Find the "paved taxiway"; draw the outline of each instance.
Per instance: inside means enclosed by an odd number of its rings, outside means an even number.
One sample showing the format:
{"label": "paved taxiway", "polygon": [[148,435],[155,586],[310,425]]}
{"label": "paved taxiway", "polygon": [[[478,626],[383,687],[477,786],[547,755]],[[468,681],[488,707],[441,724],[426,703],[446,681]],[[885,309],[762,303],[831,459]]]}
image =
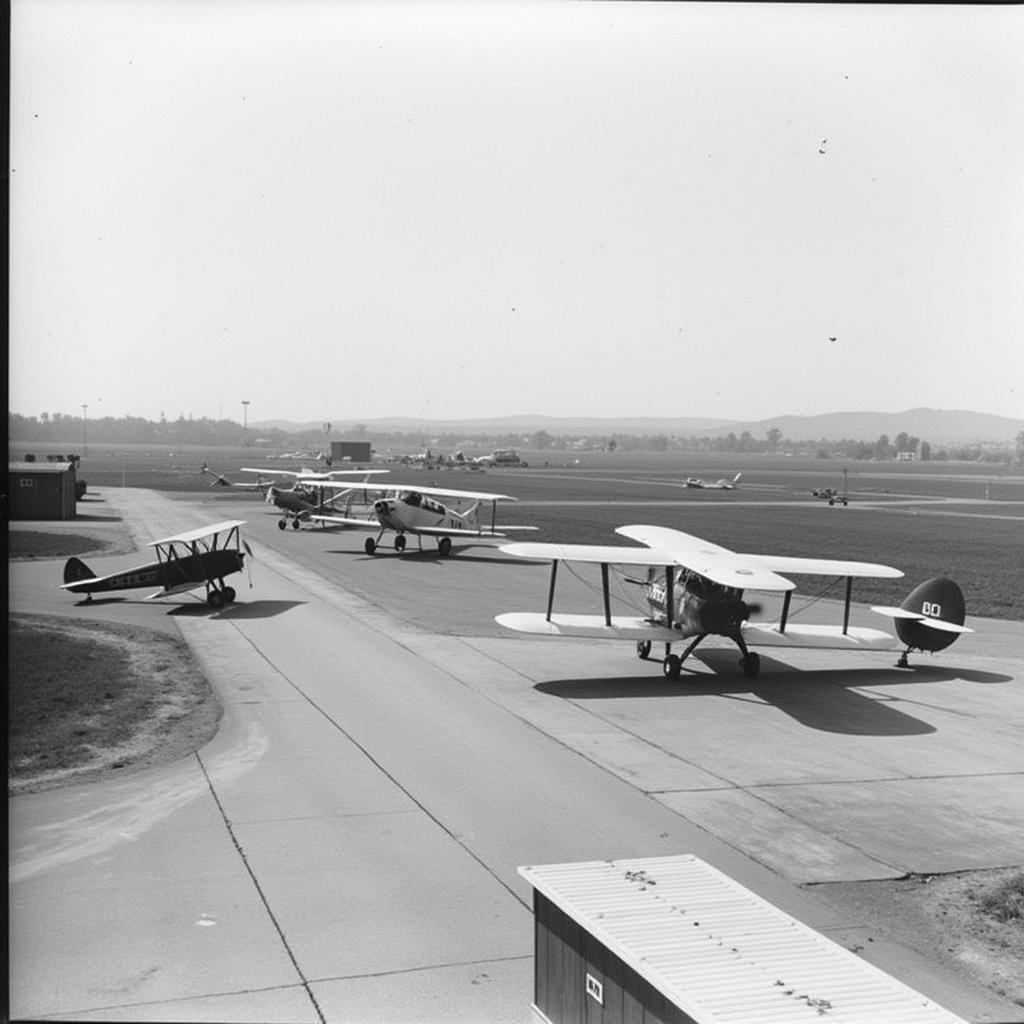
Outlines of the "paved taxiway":
{"label": "paved taxiway", "polygon": [[[274,517],[255,500],[189,502],[129,489],[105,493],[103,502],[144,540],[225,518],[246,518],[257,554],[252,591],[239,584],[240,603],[219,613],[192,601],[76,603],[58,588],[59,562],[12,565],[11,608],[174,626],[194,649],[227,709],[219,736],[194,758],[118,780],[11,799],[10,923],[12,1015],[63,1019],[347,1021],[528,1021],[532,982],[532,919],[517,864],[692,852],[970,1020],[1012,1020],[1015,1009],[827,907],[799,884],[1019,864],[1024,842],[1022,804],[1024,680],[1019,623],[991,623],[912,672],[895,670],[890,655],[770,651],[760,679],[739,677],[732,651],[711,650],[676,684],[617,645],[509,637],[492,622],[495,612],[542,607],[548,571],[481,547],[445,561],[425,553],[366,558],[360,533],[277,530]],[[134,564],[139,555],[87,560],[98,570]]]}

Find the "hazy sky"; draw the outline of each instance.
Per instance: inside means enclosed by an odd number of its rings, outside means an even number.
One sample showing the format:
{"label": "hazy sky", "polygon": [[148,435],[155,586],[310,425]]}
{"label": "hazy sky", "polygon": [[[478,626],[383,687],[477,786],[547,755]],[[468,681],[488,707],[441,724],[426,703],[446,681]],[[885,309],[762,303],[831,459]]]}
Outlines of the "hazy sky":
{"label": "hazy sky", "polygon": [[706,416],[747,419],[854,409],[963,408],[1024,418],[1024,7],[623,3],[250,0],[14,0],[12,12],[10,407],[20,413],[216,417],[261,419],[334,420],[402,415],[432,419],[513,414]]}

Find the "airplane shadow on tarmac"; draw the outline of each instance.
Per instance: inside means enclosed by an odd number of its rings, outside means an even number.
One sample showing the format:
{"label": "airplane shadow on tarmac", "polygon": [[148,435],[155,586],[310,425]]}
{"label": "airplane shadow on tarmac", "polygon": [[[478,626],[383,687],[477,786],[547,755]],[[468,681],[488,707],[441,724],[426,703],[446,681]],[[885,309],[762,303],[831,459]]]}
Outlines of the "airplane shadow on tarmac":
{"label": "airplane shadow on tarmac", "polygon": [[167,613],[174,616],[202,617],[206,616],[217,619],[262,619],[275,617],[306,603],[298,601],[259,600],[255,601],[240,601],[220,609],[212,609],[207,604],[181,605]]}
{"label": "airplane shadow on tarmac", "polygon": [[708,651],[698,656],[715,674],[690,671],[684,662],[684,676],[677,680],[653,677],[561,680],[538,683],[534,688],[539,692],[569,700],[603,700],[658,697],[667,698],[714,696],[775,707],[809,729],[840,734],[866,736],[908,736],[935,733],[936,727],[895,706],[904,703],[900,697],[887,693],[860,692],[861,687],[902,685],[961,680],[974,683],[1000,683],[1012,681],[1012,677],[997,673],[914,666],[908,669],[820,670],[802,671],[762,655],[762,675],[754,681],[743,677],[736,665],[736,657],[729,651]]}

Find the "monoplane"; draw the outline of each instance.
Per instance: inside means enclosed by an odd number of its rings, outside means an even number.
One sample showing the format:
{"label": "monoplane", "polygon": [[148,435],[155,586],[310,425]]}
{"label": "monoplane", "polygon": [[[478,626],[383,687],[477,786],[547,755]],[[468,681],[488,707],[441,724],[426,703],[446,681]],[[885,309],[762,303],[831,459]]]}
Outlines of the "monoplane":
{"label": "monoplane", "polygon": [[85,601],[90,602],[94,593],[118,591],[156,586],[162,588],[145,599],[150,600],[204,588],[207,603],[217,609],[236,600],[236,590],[225,582],[225,577],[243,570],[246,555],[252,555],[248,544],[241,539],[240,528],[245,521],[229,520],[154,541],[149,546],[155,548],[157,561],[124,571],[98,576],[78,558],[72,557],[66,562],[62,588],[76,594],[85,594]]}
{"label": "monoplane", "polygon": [[713,481],[705,481],[699,478],[691,477],[686,478],[685,483],[686,487],[690,488],[705,489],[722,489],[726,490],[738,488],[743,472],[739,472],[730,480],[723,478]]}
{"label": "monoplane", "polygon": [[[498,502],[517,500],[507,495],[442,488],[395,484],[387,487],[373,503],[373,519],[331,514],[314,514],[310,517],[315,521],[377,531],[377,537],[367,537],[364,547],[367,554],[375,554],[384,535],[388,531],[394,532],[394,549],[400,552],[405,549],[408,535],[416,536],[422,549],[422,536],[436,537],[439,555],[446,557],[452,552],[452,538],[503,538],[506,531],[535,529],[528,526],[499,526],[495,521]],[[466,509],[451,508],[439,501],[438,497],[471,502]],[[491,511],[490,523],[481,517],[481,509],[489,503]],[[323,488],[340,488],[348,486],[337,482],[323,481]]]}
{"label": "monoplane", "polygon": [[[706,637],[717,636],[729,639],[740,649],[740,667],[748,677],[758,676],[761,658],[749,646],[801,647],[880,650],[894,649],[897,640],[885,631],[850,625],[852,579],[856,577],[894,579],[903,577],[903,571],[885,565],[843,560],[736,553],[688,534],[658,526],[635,525],[619,527],[616,532],[645,546],[639,547],[537,543],[503,544],[501,551],[522,558],[552,561],[547,612],[511,612],[498,615],[495,621],[509,629],[532,634],[635,641],[639,657],[647,659],[655,642],[664,643],[663,672],[667,678],[678,679],[683,661]],[[940,576],[917,587],[899,608],[877,606],[872,610],[894,617],[897,636],[906,646],[898,664],[905,667],[910,651],[941,651],[970,628],[964,626],[965,605],[958,585]],[[798,624],[789,621],[791,598],[796,585],[780,573],[846,578],[842,625]],[[604,614],[557,614],[553,608],[558,565],[561,561],[599,564]],[[611,615],[610,567],[646,567],[645,578],[623,577],[623,582],[641,585],[647,614]],[[754,623],[748,620],[762,609],[743,598],[746,591],[773,592],[784,594],[778,621]],[[685,639],[690,642],[681,655],[673,654],[672,645]]]}

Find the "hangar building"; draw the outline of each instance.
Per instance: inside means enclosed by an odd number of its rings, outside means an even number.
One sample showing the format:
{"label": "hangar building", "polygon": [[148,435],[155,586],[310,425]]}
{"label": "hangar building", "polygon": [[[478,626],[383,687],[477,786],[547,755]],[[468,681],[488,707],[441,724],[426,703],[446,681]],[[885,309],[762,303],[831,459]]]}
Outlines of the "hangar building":
{"label": "hangar building", "polygon": [[65,520],[75,518],[77,476],[74,463],[66,462],[9,462],[8,505],[8,519],[13,520]]}
{"label": "hangar building", "polygon": [[547,1024],[794,1024],[834,1020],[849,1024],[967,1024],[962,1020],[853,953],[797,921],[695,856],[675,856],[520,867],[519,872],[534,888],[535,941],[533,1010]]}
{"label": "hangar building", "polygon": [[331,458],[332,464],[341,462],[364,463],[369,463],[372,457],[370,441],[331,441]]}

